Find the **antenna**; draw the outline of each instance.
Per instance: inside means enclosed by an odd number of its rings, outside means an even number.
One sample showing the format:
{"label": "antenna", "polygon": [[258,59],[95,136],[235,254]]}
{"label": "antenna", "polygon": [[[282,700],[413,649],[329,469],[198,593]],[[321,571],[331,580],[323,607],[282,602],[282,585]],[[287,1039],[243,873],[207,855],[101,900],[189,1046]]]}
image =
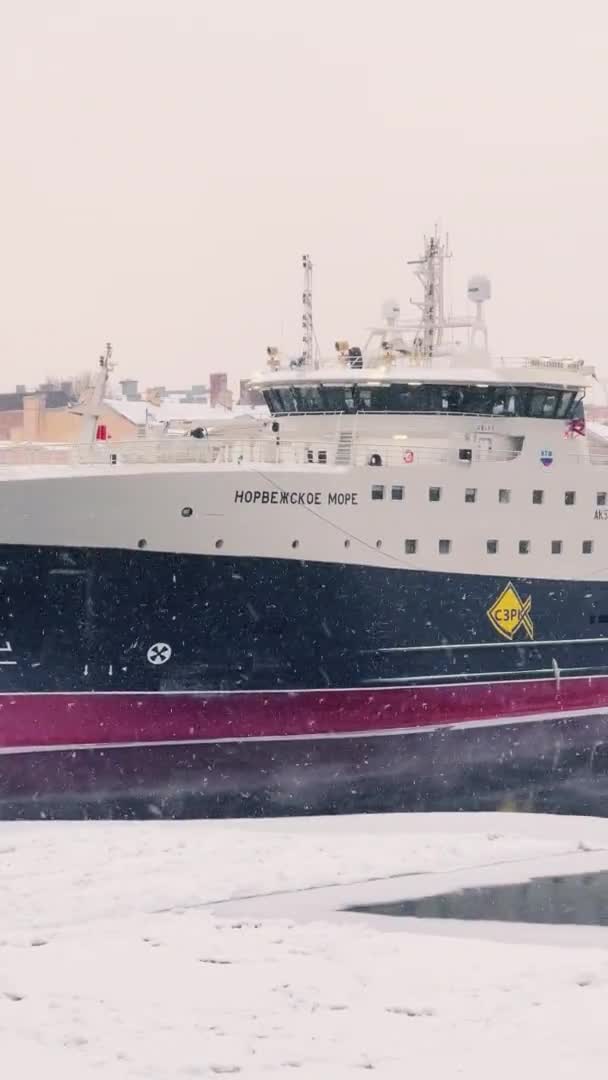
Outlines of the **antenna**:
{"label": "antenna", "polygon": [[99,356],[97,377],[87,400],[78,407],[73,409],[74,413],[82,417],[81,434],[81,442],[85,444],[94,445],[98,421],[103,413],[103,404],[110,373],[114,366],[112,359],[112,347],[111,343],[106,343],[105,353]]}
{"label": "antenna", "polygon": [[420,309],[422,315],[420,328],[421,334],[421,350],[424,355],[432,359],[434,351],[441,345],[445,326],[443,278],[443,264],[446,258],[452,257],[447,248],[447,236],[445,244],[440,240],[437,226],[432,237],[425,237],[424,255],[421,259],[408,261],[408,265],[419,267],[414,272],[423,286],[423,299],[419,301],[412,300],[413,305]]}
{"label": "antenna", "polygon": [[309,255],[305,254],[302,258],[302,264],[304,272],[304,287],[302,296],[303,312],[302,318],[303,338],[303,366],[312,366],[313,360],[314,334],[312,299],[312,276],[313,266]]}

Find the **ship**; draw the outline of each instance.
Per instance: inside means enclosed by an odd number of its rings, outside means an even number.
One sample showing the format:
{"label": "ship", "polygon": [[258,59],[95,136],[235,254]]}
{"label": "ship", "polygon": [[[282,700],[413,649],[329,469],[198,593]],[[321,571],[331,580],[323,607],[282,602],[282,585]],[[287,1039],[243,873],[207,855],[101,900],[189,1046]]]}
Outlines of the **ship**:
{"label": "ship", "polygon": [[60,459],[2,457],[0,481],[0,815],[77,815],[96,811],[163,814],[286,813],[469,805],[556,775],[601,775],[608,745],[608,457],[602,431],[586,425],[584,402],[596,376],[580,359],[540,357],[492,358],[484,312],[492,287],[482,274],[469,279],[470,314],[459,318],[445,312],[444,277],[449,243],[434,231],[411,266],[422,292],[411,319],[391,299],[362,347],[338,339],[328,359],[319,354],[313,322],[312,262],[303,256],[302,348],[291,358],[272,346],[252,383],[268,403],[269,417],[247,427],[111,443],[97,423],[112,359],[109,347],[101,358],[96,386],[83,412],[83,438]]}

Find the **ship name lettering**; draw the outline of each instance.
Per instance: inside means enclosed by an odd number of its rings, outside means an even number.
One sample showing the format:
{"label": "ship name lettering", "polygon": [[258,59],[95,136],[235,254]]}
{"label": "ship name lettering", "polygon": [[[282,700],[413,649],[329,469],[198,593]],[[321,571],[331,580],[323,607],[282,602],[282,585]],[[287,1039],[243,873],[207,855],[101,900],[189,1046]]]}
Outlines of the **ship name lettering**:
{"label": "ship name lettering", "polygon": [[236,490],[234,499],[235,503],[271,505],[283,505],[320,506],[322,502],[321,492],[310,491],[306,492],[255,490]]}
{"label": "ship name lettering", "polygon": [[608,520],[608,509],[598,509],[595,511],[594,518],[597,520]]}
{"label": "ship name lettering", "polygon": [[303,492],[279,490],[252,490],[236,489],[234,497],[234,503],[253,505],[257,504],[264,505],[320,506],[326,501],[329,506],[358,506],[358,492],[332,491],[325,496],[319,491],[307,491]]}

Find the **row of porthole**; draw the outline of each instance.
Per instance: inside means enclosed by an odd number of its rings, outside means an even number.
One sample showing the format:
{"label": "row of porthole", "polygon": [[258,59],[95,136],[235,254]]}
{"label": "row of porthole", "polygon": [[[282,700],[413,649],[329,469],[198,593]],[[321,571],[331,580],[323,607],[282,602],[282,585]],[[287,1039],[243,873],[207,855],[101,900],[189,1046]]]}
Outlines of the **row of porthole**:
{"label": "row of porthole", "polygon": [[[148,541],[144,538],[142,538],[137,541],[137,548],[144,550],[148,545]],[[215,548],[220,549],[224,546],[224,539],[217,539],[215,542]],[[297,546],[299,542],[295,541],[291,546]]]}
{"label": "row of porthole", "polygon": [[[452,549],[452,541],[447,539],[439,539],[438,544],[439,554],[450,554]],[[416,554],[418,550],[418,540],[408,539],[405,543],[405,554]],[[487,554],[498,554],[499,540],[487,540],[486,545]],[[520,540],[518,546],[519,554],[529,554],[531,550],[531,542],[527,540]],[[581,546],[582,554],[591,554],[593,550],[593,541],[584,539]],[[551,554],[562,554],[563,548],[563,542],[553,540],[551,544]],[[138,549],[146,549],[148,541],[142,538],[137,541]],[[224,544],[224,540],[220,538],[215,541],[215,549],[221,549]],[[292,549],[298,549],[301,541],[294,539],[291,543]],[[344,546],[347,550],[351,545],[351,539],[344,539]],[[383,545],[382,540],[378,539],[375,545],[377,549],[381,549]]]}
{"label": "row of porthole", "polygon": [[[140,549],[145,549],[149,543],[145,538],[142,538],[137,541],[137,547]],[[215,541],[215,549],[221,549],[224,544],[224,540],[220,538]],[[292,549],[298,549],[300,545],[300,540],[294,539],[291,543]],[[344,539],[344,547],[348,549],[351,545],[350,539]],[[376,546],[379,550],[382,546],[382,540],[376,540]]]}

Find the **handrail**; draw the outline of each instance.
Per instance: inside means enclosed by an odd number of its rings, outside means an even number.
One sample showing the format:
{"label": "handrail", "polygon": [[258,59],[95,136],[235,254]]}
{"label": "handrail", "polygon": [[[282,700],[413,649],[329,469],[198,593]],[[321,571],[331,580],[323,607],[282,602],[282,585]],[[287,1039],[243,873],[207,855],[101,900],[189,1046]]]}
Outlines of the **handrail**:
{"label": "handrail", "polygon": [[[35,444],[17,443],[0,446],[0,470],[12,466],[50,466],[59,465],[85,469],[89,466],[151,465],[160,464],[174,465],[193,464],[216,467],[226,465],[239,467],[277,465],[303,467],[360,467],[376,464],[407,467],[439,463],[467,467],[473,462],[496,463],[517,462],[526,451],[508,447],[493,449],[480,448],[474,441],[461,445],[454,443],[439,445],[422,444],[411,439],[361,438],[355,427],[349,449],[348,462],[337,459],[340,429],[340,424],[326,436],[288,438],[282,433],[272,435],[268,428],[264,432],[215,435],[202,439],[180,436],[167,436],[126,441],[101,441],[92,445],[72,444]],[[608,448],[586,443],[579,453],[570,448],[566,460],[568,464],[593,466],[608,465]],[[471,450],[471,457],[462,453],[463,449]]]}

